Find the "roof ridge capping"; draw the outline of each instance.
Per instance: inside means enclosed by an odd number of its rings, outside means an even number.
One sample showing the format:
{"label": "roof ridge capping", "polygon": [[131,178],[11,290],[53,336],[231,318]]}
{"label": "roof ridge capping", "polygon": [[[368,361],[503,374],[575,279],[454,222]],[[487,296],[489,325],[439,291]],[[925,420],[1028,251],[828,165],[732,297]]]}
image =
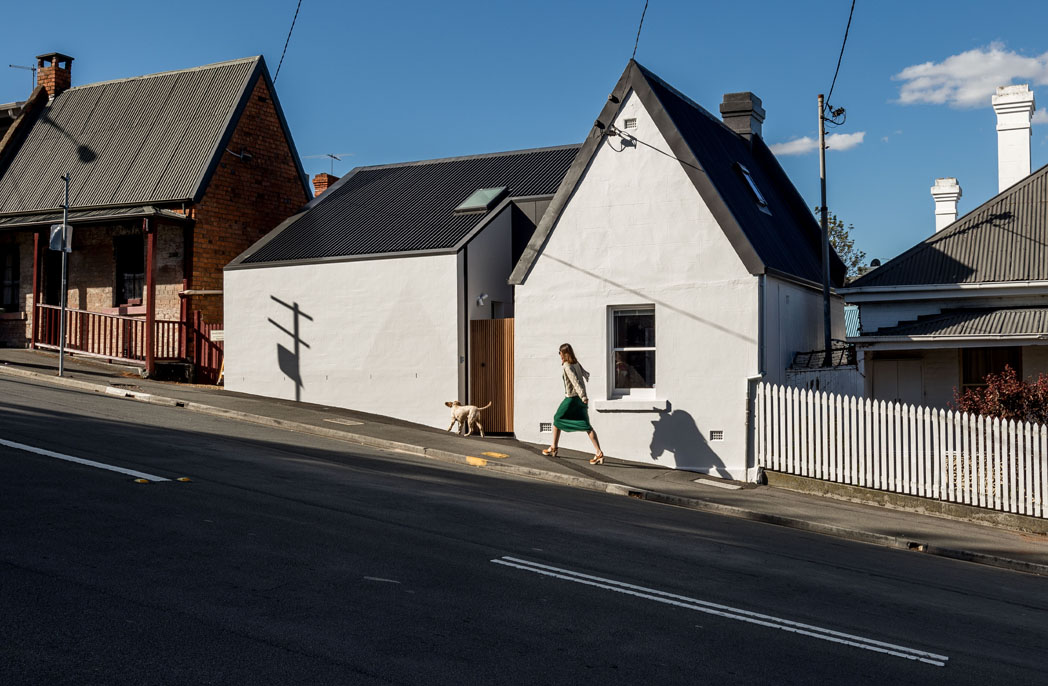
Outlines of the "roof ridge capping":
{"label": "roof ridge capping", "polygon": [[170,70],[148,74],[95,82],[72,87],[62,92],[67,92],[71,91],[116,83],[147,79],[175,74],[207,70],[237,64],[262,60],[261,54],[249,57],[241,58],[181,69]]}
{"label": "roof ridge capping", "polygon": [[414,166],[471,160],[504,156],[519,155],[559,150],[579,149],[584,143],[573,143],[556,146],[551,146],[468,155],[390,163],[355,167],[345,175],[347,177],[354,172],[359,171]]}

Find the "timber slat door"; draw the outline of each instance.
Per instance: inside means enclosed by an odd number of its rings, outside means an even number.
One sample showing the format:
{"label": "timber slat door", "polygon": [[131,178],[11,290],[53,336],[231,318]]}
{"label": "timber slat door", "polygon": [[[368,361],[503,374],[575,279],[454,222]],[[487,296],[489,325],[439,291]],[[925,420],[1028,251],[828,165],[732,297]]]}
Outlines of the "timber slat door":
{"label": "timber slat door", "polygon": [[492,319],[488,320],[474,320],[470,322],[470,403],[483,407],[491,400],[492,406],[481,413],[481,421],[486,432],[503,432],[508,433],[513,431],[513,395],[514,319]]}

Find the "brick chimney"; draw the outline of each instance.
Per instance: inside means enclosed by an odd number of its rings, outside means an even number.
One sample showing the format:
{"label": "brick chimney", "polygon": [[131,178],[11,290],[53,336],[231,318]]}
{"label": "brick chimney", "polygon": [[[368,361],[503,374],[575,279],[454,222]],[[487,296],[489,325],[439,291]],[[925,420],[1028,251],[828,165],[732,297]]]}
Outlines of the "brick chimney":
{"label": "brick chimney", "polygon": [[71,64],[74,58],[60,53],[47,53],[37,56],[37,85],[45,88],[51,99],[71,87]]}
{"label": "brick chimney", "polygon": [[723,122],[734,131],[744,136],[748,139],[753,135],[762,136],[762,124],[765,119],[765,111],[762,106],[762,100],[751,92],[740,92],[738,93],[728,93],[723,96],[723,101],[720,106]]}
{"label": "brick chimney", "polygon": [[992,104],[997,116],[999,184],[999,193],[1030,174],[1031,170],[1031,121],[1035,108],[1034,92],[1030,91],[1028,84],[998,87],[992,99]]}
{"label": "brick chimney", "polygon": [[315,197],[320,195],[332,185],[339,180],[339,178],[328,173],[320,173],[315,176],[312,181],[315,191]]}
{"label": "brick chimney", "polygon": [[934,186],[930,189],[935,203],[935,229],[936,233],[955,221],[957,217],[957,202],[962,194],[962,190],[958,183],[956,178],[948,177],[935,179]]}

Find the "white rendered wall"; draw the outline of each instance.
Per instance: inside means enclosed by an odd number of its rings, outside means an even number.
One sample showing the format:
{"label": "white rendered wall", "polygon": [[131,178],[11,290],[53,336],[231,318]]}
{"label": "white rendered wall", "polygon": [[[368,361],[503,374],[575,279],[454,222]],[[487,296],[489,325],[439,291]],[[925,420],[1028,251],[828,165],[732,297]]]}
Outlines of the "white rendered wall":
{"label": "white rendered wall", "polygon": [[[458,397],[456,256],[448,255],[233,270],[225,271],[225,384],[231,391],[338,406],[446,429],[449,414],[443,402]],[[293,332],[294,312],[272,298],[297,306],[309,319],[300,315],[298,356],[293,338],[276,325]]]}
{"label": "white rendered wall", "polygon": [[[780,384],[787,383],[785,372],[792,364],[796,353],[825,349],[823,302],[822,292],[780,279],[768,276],[765,281],[765,382]],[[844,302],[839,296],[831,295],[831,337],[837,340],[845,339]]]}
{"label": "white rendered wall", "polygon": [[[749,274],[677,161],[644,145],[619,150],[622,140],[615,137],[601,147],[567,205],[525,283],[516,288],[515,401],[514,431],[520,440],[548,444],[552,435],[538,431],[540,422],[549,422],[564,395],[557,346],[568,341],[592,376],[587,386],[591,399],[590,419],[607,454],[616,458],[745,479],[746,475],[746,378],[757,373],[758,279]],[[636,409],[644,404],[602,403],[609,394],[609,306],[654,305],[656,314],[656,401],[645,411]],[[631,94],[626,98],[614,124],[625,130],[624,118],[636,117],[639,123],[629,133],[665,152],[670,149],[638,99]],[[569,449],[592,451],[585,433],[564,434],[561,445]],[[724,440],[710,441],[711,430],[723,431]],[[667,408],[660,412],[649,409],[660,402]]]}

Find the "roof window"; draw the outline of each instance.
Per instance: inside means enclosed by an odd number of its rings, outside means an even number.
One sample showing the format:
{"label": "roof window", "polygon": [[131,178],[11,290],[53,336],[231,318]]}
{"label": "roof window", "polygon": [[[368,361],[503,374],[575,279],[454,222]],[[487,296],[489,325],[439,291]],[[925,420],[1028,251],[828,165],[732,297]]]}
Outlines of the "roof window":
{"label": "roof window", "polygon": [[454,209],[454,213],[458,214],[478,212],[485,212],[491,208],[494,204],[502,199],[508,192],[508,187],[491,187],[476,190]]}
{"label": "roof window", "polygon": [[738,170],[747,184],[757,203],[759,208],[762,211],[770,215],[771,213],[766,199],[756,185],[749,170],[745,166],[740,163],[736,163]]}

